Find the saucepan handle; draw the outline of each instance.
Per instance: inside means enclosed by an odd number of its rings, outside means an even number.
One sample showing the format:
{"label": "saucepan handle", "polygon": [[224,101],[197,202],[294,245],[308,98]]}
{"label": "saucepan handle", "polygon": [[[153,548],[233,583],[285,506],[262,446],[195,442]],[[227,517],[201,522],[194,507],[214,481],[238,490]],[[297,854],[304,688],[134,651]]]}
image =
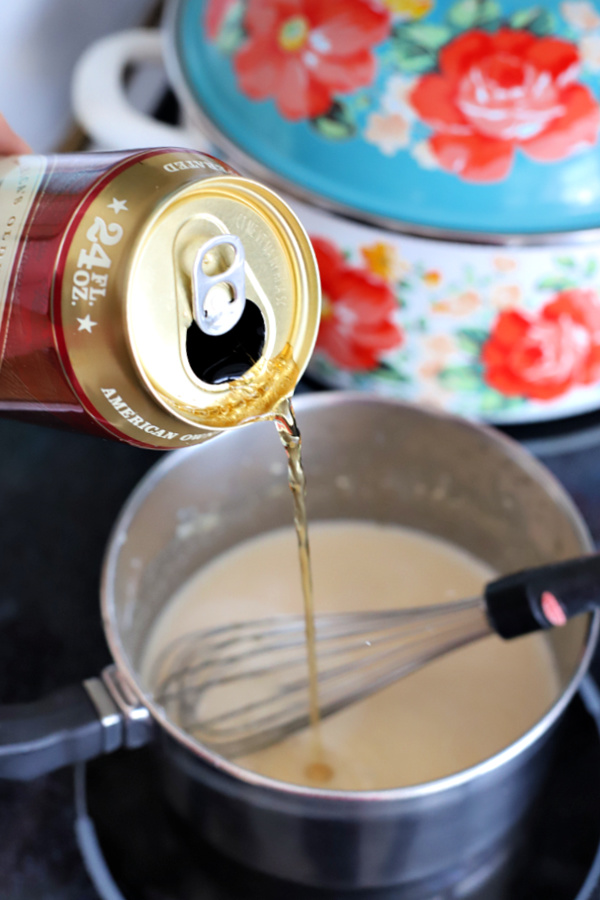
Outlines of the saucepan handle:
{"label": "saucepan handle", "polygon": [[78,61],[73,73],[72,86],[72,104],[76,120],[100,149],[114,150],[127,147],[172,146],[191,147],[212,153],[209,143],[196,129],[174,126],[159,122],[136,108],[130,101],[125,86],[125,74],[133,67],[147,63],[162,64],[161,35],[156,29],[139,29],[128,30],[102,38],[87,49]]}
{"label": "saucepan handle", "polygon": [[138,747],[151,740],[153,733],[152,719],[148,711],[128,691],[116,668],[110,665],[99,677],[61,689],[38,701],[0,707],[0,779],[29,780],[78,761],[84,761],[113,751],[121,747]]}
{"label": "saucepan handle", "polygon": [[524,570],[501,577],[485,587],[485,602],[489,621],[496,632],[504,638],[510,638],[538,630],[563,625],[572,617],[600,609],[600,553]]}

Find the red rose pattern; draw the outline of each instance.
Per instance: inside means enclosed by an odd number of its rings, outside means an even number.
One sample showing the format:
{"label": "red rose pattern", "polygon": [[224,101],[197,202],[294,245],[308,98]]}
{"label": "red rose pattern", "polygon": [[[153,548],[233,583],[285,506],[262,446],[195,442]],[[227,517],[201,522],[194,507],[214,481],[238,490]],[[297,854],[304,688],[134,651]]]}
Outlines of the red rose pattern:
{"label": "red rose pattern", "polygon": [[260,101],[273,96],[282,116],[291,120],[322,115],[330,109],[335,93],[346,93],[370,84],[374,78],[376,65],[371,48],[387,36],[390,25],[389,14],[384,7],[368,0],[249,0],[244,21],[248,39],[234,57],[234,65],[241,89],[250,98]]}
{"label": "red rose pattern", "polygon": [[323,312],[316,346],[337,365],[347,370],[368,371],[378,367],[382,352],[400,347],[404,339],[402,332],[392,320],[393,314],[397,307],[396,298],[387,283],[363,268],[349,266],[341,252],[328,240],[312,237],[312,241],[320,271],[323,297]]}
{"label": "red rose pattern", "polygon": [[535,400],[550,400],[561,395],[574,386],[592,383],[600,378],[600,299],[594,290],[574,289],[560,292],[534,315],[507,309],[500,313],[482,350],[485,381],[504,395],[525,397]]}
{"label": "red rose pattern", "polygon": [[529,31],[503,28],[494,34],[475,29],[465,33],[446,44],[439,53],[439,72],[422,75],[411,93],[411,105],[422,120],[434,130],[427,144],[442,169],[476,182],[498,181],[508,175],[517,146],[534,161],[550,162],[562,159],[581,148],[593,145],[597,138],[600,121],[600,107],[587,87],[577,82],[580,61],[577,47],[568,41],[550,36],[539,37]]}

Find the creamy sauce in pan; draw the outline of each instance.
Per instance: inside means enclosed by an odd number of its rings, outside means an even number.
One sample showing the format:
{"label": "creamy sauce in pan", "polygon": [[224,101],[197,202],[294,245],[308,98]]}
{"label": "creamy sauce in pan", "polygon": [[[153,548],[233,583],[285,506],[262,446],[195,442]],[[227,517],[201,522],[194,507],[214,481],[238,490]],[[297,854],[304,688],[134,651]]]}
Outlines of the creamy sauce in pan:
{"label": "creamy sauce in pan", "polygon": [[[280,743],[235,761],[252,770],[286,782],[338,789],[372,790],[420,783],[454,773],[484,760],[520,737],[542,717],[561,691],[546,637],[536,634],[508,642],[492,636],[445,656],[377,694],[323,720],[320,730],[327,764],[332,773],[325,784],[319,776],[311,778],[311,729],[292,735]],[[422,533],[395,526],[339,521],[311,524],[311,548],[316,612],[427,605],[477,595],[493,574],[487,566],[455,546]],[[142,667],[142,679],[150,688],[154,662],[169,642],[190,631],[269,615],[302,612],[295,531],[290,527],[258,537],[234,548],[195,574],[176,594],[156,622],[147,645]]]}

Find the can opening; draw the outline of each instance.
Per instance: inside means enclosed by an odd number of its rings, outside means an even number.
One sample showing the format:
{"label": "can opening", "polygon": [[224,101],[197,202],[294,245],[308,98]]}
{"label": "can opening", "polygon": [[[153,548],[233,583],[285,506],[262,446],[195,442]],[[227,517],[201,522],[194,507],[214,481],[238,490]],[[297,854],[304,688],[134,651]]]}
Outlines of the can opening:
{"label": "can opening", "polygon": [[265,340],[265,324],[258,306],[247,299],[241,319],[231,330],[222,335],[209,335],[203,332],[194,321],[187,330],[186,341],[186,350],[189,364],[196,376],[208,384],[221,384],[239,378],[257,362],[263,351]]}

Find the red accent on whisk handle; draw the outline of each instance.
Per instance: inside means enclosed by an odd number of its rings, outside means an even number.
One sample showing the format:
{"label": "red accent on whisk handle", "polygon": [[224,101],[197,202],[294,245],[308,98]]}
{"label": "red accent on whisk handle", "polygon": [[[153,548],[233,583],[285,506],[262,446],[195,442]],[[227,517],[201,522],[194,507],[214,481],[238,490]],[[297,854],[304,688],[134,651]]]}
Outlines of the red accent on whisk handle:
{"label": "red accent on whisk handle", "polygon": [[504,639],[563,624],[571,617],[600,608],[600,555],[591,555],[536,568],[524,570],[498,579],[486,586],[484,596],[490,625]]}

